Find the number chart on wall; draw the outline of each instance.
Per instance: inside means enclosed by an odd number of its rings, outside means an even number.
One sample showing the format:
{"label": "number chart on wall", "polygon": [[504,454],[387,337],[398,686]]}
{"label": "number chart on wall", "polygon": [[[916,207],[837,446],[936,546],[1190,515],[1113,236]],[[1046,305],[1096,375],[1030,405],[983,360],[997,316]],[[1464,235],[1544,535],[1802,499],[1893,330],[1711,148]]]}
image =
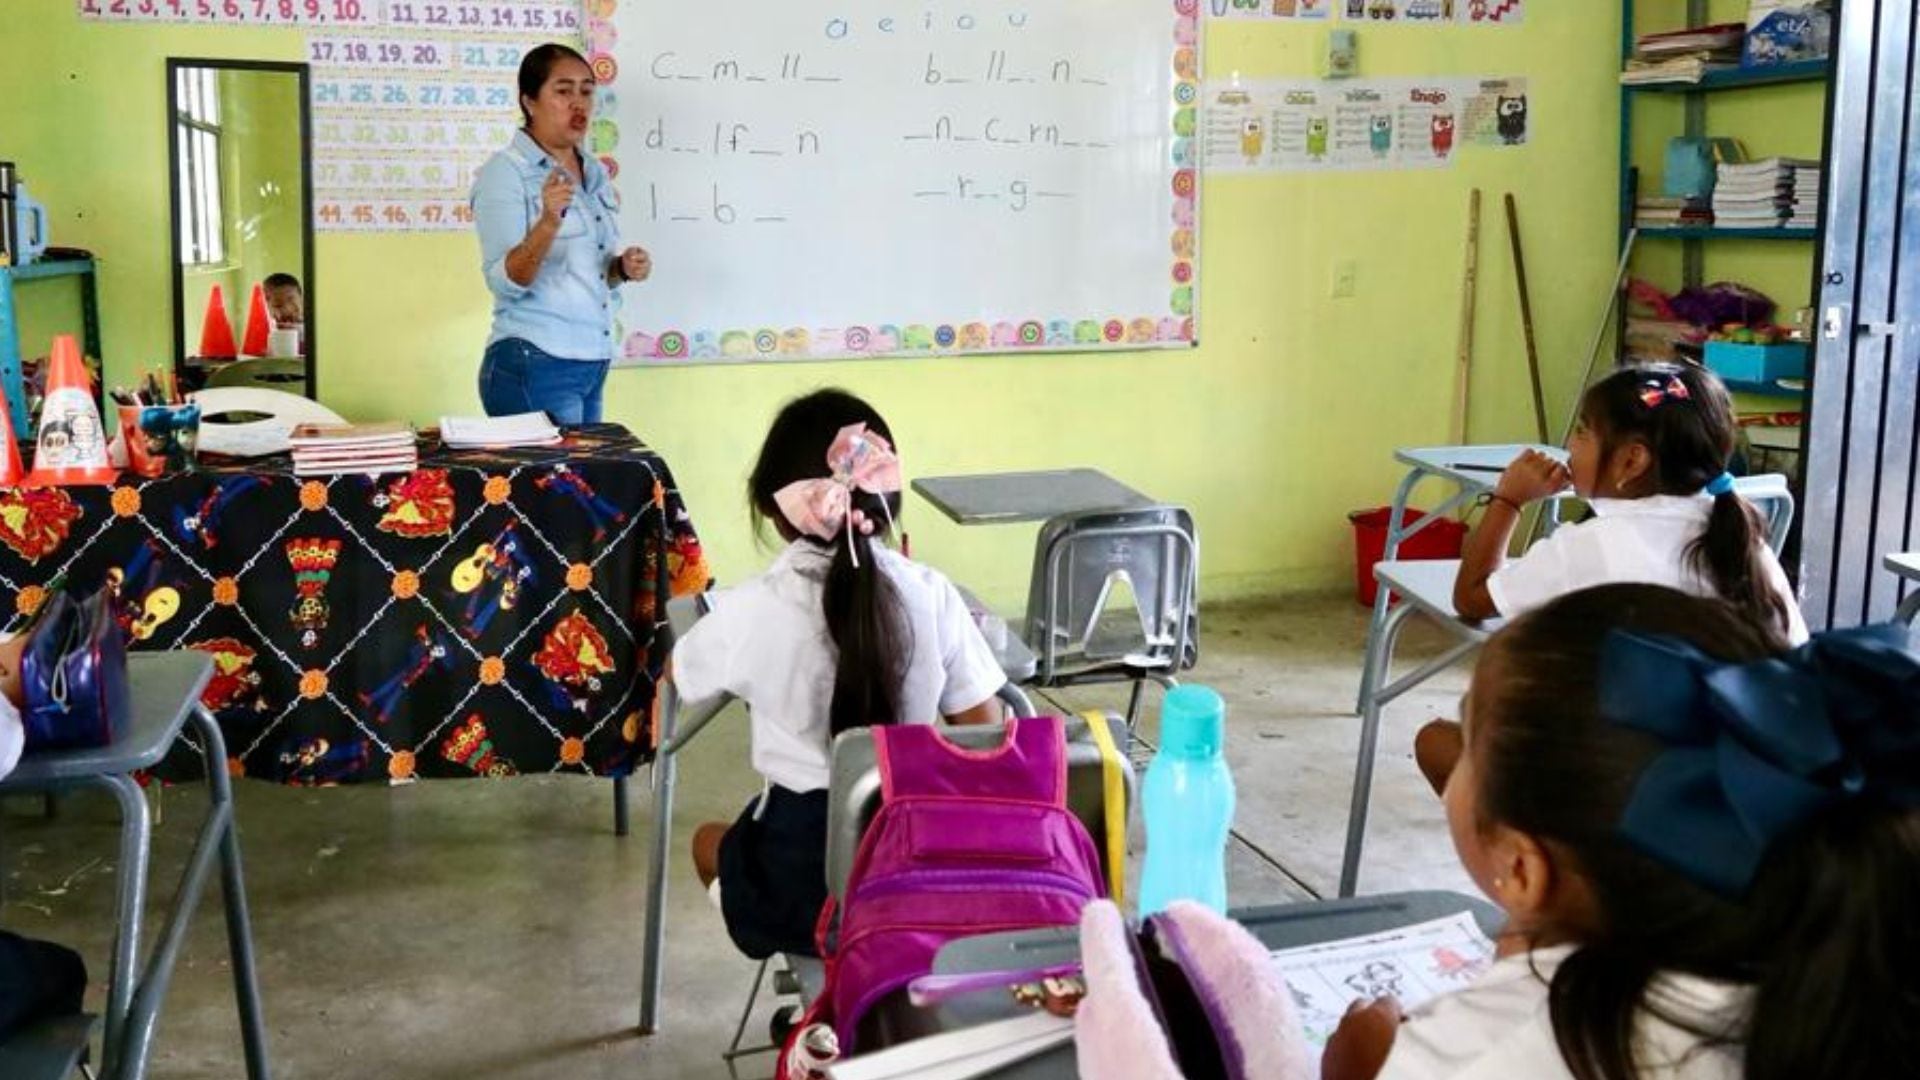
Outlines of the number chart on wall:
{"label": "number chart on wall", "polygon": [[1194,344],[1197,178],[1194,143],[1198,67],[1197,0],[932,0],[907,4],[877,0],[688,3],[665,0],[595,0],[612,18],[590,21],[587,40],[609,109],[598,147],[617,161],[624,238],[654,253],[654,279],[627,292],[622,328],[626,363],[713,362],[886,355],[1185,347]]}
{"label": "number chart on wall", "polygon": [[[423,231],[472,229],[468,193],[477,167],[509,140],[517,125],[515,77],[522,55],[532,45],[551,40],[579,45],[583,23],[581,0],[75,0],[82,19],[129,22],[182,22],[216,26],[276,28],[305,33],[311,92],[316,228],[323,231]],[[592,0],[591,7],[610,7],[610,0]]]}

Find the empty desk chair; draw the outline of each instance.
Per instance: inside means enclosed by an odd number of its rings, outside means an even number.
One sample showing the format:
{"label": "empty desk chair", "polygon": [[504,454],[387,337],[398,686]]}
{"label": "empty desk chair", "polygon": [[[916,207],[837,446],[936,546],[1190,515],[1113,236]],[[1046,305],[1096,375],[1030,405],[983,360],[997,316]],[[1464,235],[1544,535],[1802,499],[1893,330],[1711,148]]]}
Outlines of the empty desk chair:
{"label": "empty desk chair", "polygon": [[[1174,686],[1176,673],[1194,666],[1198,648],[1197,570],[1199,547],[1191,516],[1183,507],[1153,506],[1144,508],[1063,515],[1046,521],[1037,538],[1025,624],[1025,641],[1037,659],[1033,683],[1044,688],[1121,681],[1133,683],[1125,721],[1130,733],[1137,722],[1146,680]],[[1115,604],[1122,593],[1131,597],[1129,603]]]}

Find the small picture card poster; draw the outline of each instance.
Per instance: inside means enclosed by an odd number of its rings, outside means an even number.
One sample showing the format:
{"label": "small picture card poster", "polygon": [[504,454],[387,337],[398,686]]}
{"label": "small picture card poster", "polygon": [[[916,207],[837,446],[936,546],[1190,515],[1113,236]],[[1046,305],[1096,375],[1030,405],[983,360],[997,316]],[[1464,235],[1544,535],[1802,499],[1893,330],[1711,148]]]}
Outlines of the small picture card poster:
{"label": "small picture card poster", "polygon": [[[1203,149],[1207,169],[1212,172],[1297,172],[1443,168],[1450,165],[1459,146],[1512,146],[1525,141],[1525,80],[1446,77],[1430,79],[1363,79],[1328,81],[1256,80],[1208,87]],[[1503,109],[1508,130],[1518,123],[1518,138],[1509,142],[1502,134]]]}
{"label": "small picture card poster", "polygon": [[1211,16],[1217,19],[1323,21],[1331,19],[1339,0],[1206,0]]}
{"label": "small picture card poster", "polygon": [[1523,20],[1526,0],[1336,0],[1341,18],[1347,21],[1385,24],[1495,26],[1515,25]]}
{"label": "small picture card poster", "polygon": [[1507,147],[1523,145],[1528,141],[1530,127],[1527,81],[1524,77],[1474,80],[1464,85],[1462,92],[1464,102],[1460,123],[1462,140],[1472,145],[1487,147]]}

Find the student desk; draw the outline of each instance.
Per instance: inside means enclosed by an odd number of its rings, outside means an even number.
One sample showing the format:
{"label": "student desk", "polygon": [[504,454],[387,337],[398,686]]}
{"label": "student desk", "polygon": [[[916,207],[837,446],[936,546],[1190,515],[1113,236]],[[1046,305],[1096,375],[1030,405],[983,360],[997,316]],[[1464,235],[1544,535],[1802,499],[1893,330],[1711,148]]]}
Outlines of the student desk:
{"label": "student desk", "polygon": [[1040,522],[1059,515],[1135,508],[1156,505],[1149,497],[1092,468],[1076,468],[1059,470],[921,478],[912,481],[911,488],[958,525]]}
{"label": "student desk", "polygon": [[[1463,911],[1470,912],[1490,938],[1497,935],[1504,921],[1501,911],[1484,901],[1455,892],[1429,891],[1236,909],[1229,913],[1267,947],[1276,950],[1380,932],[1445,917]],[[983,935],[949,942],[936,956],[933,973],[943,975],[996,970],[1019,970],[1074,962],[1080,957],[1077,927]],[[1018,1015],[1022,1010],[1003,989],[954,998],[934,1008],[938,1029],[951,1030]],[[1004,1080],[1052,1080],[1076,1075],[1074,1048],[1069,1044],[989,1075]]]}
{"label": "student desk", "polygon": [[[61,751],[26,756],[0,786],[0,796],[88,786],[103,788],[115,797],[122,815],[118,877],[117,925],[110,965],[103,1047],[103,1075],[136,1079],[144,1075],[162,1003],[195,909],[217,865],[220,874],[229,948],[248,1074],[251,1080],[265,1080],[269,1069],[237,832],[222,727],[200,701],[214,676],[215,661],[201,652],[138,653],[129,658],[131,716],[124,734],[111,746],[102,749]],[[148,807],[134,774],[153,767],[175,747],[190,724],[199,740],[197,760],[205,762],[211,804],[156,948],[143,962],[140,947],[151,843]]]}
{"label": "student desk", "polygon": [[[1382,563],[1397,561],[1399,547],[1407,538],[1448,515],[1467,502],[1492,489],[1507,464],[1530,448],[1565,462],[1568,458],[1565,449],[1536,444],[1499,444],[1398,449],[1393,459],[1408,468],[1392,500]],[[1456,492],[1436,507],[1407,522],[1402,521],[1412,491],[1428,477],[1454,484]],[[1370,620],[1367,640],[1369,654],[1385,623],[1390,599],[1388,588],[1377,589]],[[1364,669],[1354,712],[1360,713],[1372,691],[1373,671]]]}
{"label": "student desk", "polygon": [[200,701],[221,723],[236,773],[296,785],[561,772],[623,777],[653,755],[647,717],[662,656],[655,640],[657,596],[704,589],[710,574],[666,462],[616,424],[573,429],[559,446],[502,450],[449,450],[429,440],[416,471],[378,477],[297,478],[284,455],[147,480],[125,473],[115,487],[0,489],[0,608],[18,630],[58,578],[81,595],[111,582],[129,605],[135,649],[193,649],[213,657],[216,670]]}
{"label": "student desk", "polygon": [[1913,584],[1913,591],[1909,593],[1896,610],[1895,620],[1911,624],[1920,614],[1920,551],[1903,553],[1893,553],[1885,556],[1883,566],[1889,571]]}

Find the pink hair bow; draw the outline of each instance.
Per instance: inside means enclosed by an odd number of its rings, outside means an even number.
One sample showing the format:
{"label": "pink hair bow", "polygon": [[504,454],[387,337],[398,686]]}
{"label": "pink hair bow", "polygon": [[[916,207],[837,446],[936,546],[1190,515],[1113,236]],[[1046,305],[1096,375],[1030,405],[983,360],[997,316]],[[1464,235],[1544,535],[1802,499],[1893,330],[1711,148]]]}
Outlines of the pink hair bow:
{"label": "pink hair bow", "polygon": [[864,512],[852,505],[852,493],[857,490],[881,496],[881,505],[889,527],[893,524],[885,496],[902,490],[900,463],[888,440],[859,423],[840,428],[826,455],[832,475],[797,481],[775,492],[775,501],[783,516],[797,532],[828,542],[845,529],[850,542],[855,531],[870,536],[876,527]]}

